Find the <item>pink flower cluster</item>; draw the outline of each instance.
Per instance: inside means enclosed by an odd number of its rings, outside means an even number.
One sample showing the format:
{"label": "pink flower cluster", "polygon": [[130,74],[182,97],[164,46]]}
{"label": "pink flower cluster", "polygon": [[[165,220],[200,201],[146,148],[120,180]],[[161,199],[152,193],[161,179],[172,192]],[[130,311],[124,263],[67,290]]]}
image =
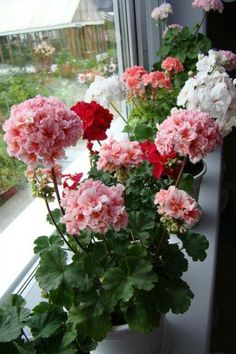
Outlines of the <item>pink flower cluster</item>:
{"label": "pink flower cluster", "polygon": [[171,113],[172,113],[165,121],[158,126],[158,131],[156,137],[155,143],[158,151],[163,155],[169,154],[174,150],[179,156],[189,156],[190,159],[194,164],[207,155],[207,154],[215,149],[217,145],[222,143],[222,136],[218,125],[208,113],[174,109]]}
{"label": "pink flower cluster", "polygon": [[148,72],[141,66],[133,66],[135,67],[128,68],[123,75],[122,79],[124,82],[127,89],[128,89],[131,96],[144,96],[145,92],[145,87],[149,86],[152,90],[156,90],[158,88],[162,88],[171,89],[172,85],[170,80],[164,73],[160,71]]}
{"label": "pink flower cluster", "polygon": [[123,82],[124,80],[125,85],[132,95],[138,95],[142,96],[142,95],[144,92],[144,86],[142,80],[143,75],[148,73],[147,72],[142,66],[138,66],[136,65],[134,66],[126,69],[122,77]]}
{"label": "pink flower cluster", "polygon": [[83,134],[82,123],[79,117],[65,106],[64,103],[54,98],[48,98],[37,96],[35,98],[27,100],[21,104],[13,106],[11,110],[11,117],[4,123],[3,128],[5,132],[4,139],[8,145],[8,152],[10,156],[14,156],[26,163],[32,168],[35,168],[39,165],[50,167],[54,165],[55,160],[63,158],[65,155],[64,148],[76,144]]}
{"label": "pink flower cluster", "polygon": [[162,69],[163,69],[167,71],[172,74],[173,74],[184,71],[184,68],[181,62],[178,58],[171,57],[167,57],[162,63],[161,65]]}
{"label": "pink flower cluster", "polygon": [[123,168],[130,168],[135,166],[139,166],[143,161],[144,157],[143,158],[143,153],[139,142],[133,141],[117,141],[113,139],[108,140],[110,141],[104,143],[101,147],[99,153],[100,156],[98,160],[97,165],[98,170],[108,171],[109,172],[115,172]]}
{"label": "pink flower cluster", "polygon": [[219,50],[218,53],[220,55],[220,59],[223,65],[227,71],[231,71],[236,69],[236,54],[235,54],[232,52],[231,51]]}
{"label": "pink flower cluster", "polygon": [[128,216],[125,210],[123,195],[124,187],[121,183],[114,186],[109,187],[100,182],[89,179],[80,184],[79,190],[67,190],[65,195],[60,204],[65,208],[65,215],[62,219],[62,222],[66,224],[67,232],[72,235],[77,234],[82,230],[86,228],[99,233],[104,234],[112,226],[116,232],[126,227],[128,222]]}
{"label": "pink flower cluster", "polygon": [[192,224],[194,222],[198,221],[202,213],[198,206],[196,201],[184,191],[179,189],[174,186],[170,186],[167,190],[162,189],[156,193],[154,202],[158,207],[158,213],[164,216],[170,217],[179,220],[179,219],[183,221],[188,225]]}
{"label": "pink flower cluster", "polygon": [[217,11],[220,13],[222,13],[224,8],[223,4],[221,0],[194,0],[192,4],[192,6],[196,8],[200,8],[207,12],[212,11],[210,10]]}

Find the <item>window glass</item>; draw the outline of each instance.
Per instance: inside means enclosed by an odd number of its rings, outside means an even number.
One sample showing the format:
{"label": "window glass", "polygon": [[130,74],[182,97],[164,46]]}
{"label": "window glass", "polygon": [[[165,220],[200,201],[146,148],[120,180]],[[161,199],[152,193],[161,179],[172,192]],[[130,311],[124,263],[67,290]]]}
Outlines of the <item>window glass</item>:
{"label": "window glass", "polygon": [[[105,0],[1,0],[0,5],[0,285],[0,296],[9,287],[32,257],[33,241],[39,235],[51,230],[46,228],[39,231],[39,227],[33,220],[36,212],[38,220],[46,219],[41,214],[41,203],[32,199],[30,187],[24,176],[25,165],[19,161],[8,156],[3,138],[2,124],[9,117],[11,106],[38,95],[58,97],[69,107],[83,98],[88,87],[93,81],[96,75],[107,77],[117,73],[120,67],[121,50],[115,27],[115,21],[118,17],[117,8],[117,1]],[[78,146],[68,149],[67,154],[68,158],[62,162],[65,169],[76,158],[83,149],[80,142]],[[24,16],[18,15],[24,11]]]}
{"label": "window glass", "polygon": [[[69,107],[77,101],[82,99],[88,86],[94,79],[95,75],[108,76],[117,72],[117,54],[113,7],[113,2],[109,0],[64,0],[60,1],[50,0],[43,0],[31,2],[24,0],[1,0],[0,5],[0,122],[1,126],[10,113],[10,107],[38,94],[45,96],[54,96],[64,101]],[[3,133],[1,129],[0,134],[0,199],[1,211],[0,232],[4,229],[32,199],[28,186],[24,177],[24,164],[12,158],[8,157],[3,139]],[[19,2],[26,12],[21,20],[12,21],[18,17]],[[17,208],[11,209],[13,197],[17,202]],[[73,149],[67,153],[71,160],[74,156]],[[52,19],[48,11],[54,14]]]}

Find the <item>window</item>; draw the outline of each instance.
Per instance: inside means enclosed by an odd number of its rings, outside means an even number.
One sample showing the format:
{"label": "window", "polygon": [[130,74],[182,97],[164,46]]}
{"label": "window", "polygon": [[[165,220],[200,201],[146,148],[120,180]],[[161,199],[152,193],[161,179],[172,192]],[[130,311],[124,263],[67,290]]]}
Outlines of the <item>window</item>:
{"label": "window", "polygon": [[[33,2],[28,0],[2,0],[0,4],[0,112],[1,126],[9,114],[11,106],[21,102],[38,94],[57,97],[66,103],[68,107],[82,99],[86,90],[96,75],[108,76],[122,71],[123,61],[128,62],[126,52],[120,47],[125,43],[124,35],[127,31],[124,26],[128,24],[124,17],[127,3],[123,1],[99,0],[38,0]],[[42,200],[32,198],[30,188],[24,177],[25,165],[8,157],[3,139],[3,133],[0,129],[0,162],[1,166],[0,179],[0,230],[0,296],[7,291],[13,291],[36,261],[33,252],[33,240],[39,235],[50,234],[52,227],[45,222],[46,209]],[[82,164],[86,159],[86,154],[81,143],[67,150],[68,159],[62,162],[65,169],[70,165],[70,171],[80,166],[81,170],[85,168]],[[22,8],[24,8],[24,16],[16,16]],[[118,119],[113,129],[117,130],[120,125]]]}

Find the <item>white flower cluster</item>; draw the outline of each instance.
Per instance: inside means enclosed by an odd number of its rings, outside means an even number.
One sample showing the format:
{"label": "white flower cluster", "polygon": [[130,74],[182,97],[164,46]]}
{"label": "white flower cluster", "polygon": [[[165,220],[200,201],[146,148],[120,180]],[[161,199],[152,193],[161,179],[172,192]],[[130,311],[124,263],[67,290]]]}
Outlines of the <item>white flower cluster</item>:
{"label": "white flower cluster", "polygon": [[197,69],[197,73],[194,77],[190,77],[186,82],[177,99],[177,105],[184,107],[189,110],[199,111],[209,113],[214,118],[215,118],[220,127],[223,134],[225,136],[231,132],[233,126],[236,126],[236,92],[235,83],[226,72],[224,67],[220,65],[220,57],[217,52],[210,50],[208,56],[200,57],[198,62],[196,65]]}
{"label": "white flower cluster", "polygon": [[168,18],[169,15],[173,13],[172,6],[168,3],[164,3],[158,7],[154,8],[155,9],[151,12],[151,16],[154,20],[158,21],[162,21]]}
{"label": "white flower cluster", "polygon": [[55,49],[52,45],[47,43],[46,41],[42,41],[41,43],[37,45],[34,49],[34,52],[38,55],[47,57],[52,56],[55,51]]}
{"label": "white flower cluster", "polygon": [[86,92],[84,99],[86,102],[90,102],[94,100],[101,105],[105,107],[109,108],[110,105],[123,100],[126,99],[126,94],[125,87],[122,81],[120,81],[117,75],[113,75],[107,78],[100,76],[96,76],[94,82],[91,84]]}

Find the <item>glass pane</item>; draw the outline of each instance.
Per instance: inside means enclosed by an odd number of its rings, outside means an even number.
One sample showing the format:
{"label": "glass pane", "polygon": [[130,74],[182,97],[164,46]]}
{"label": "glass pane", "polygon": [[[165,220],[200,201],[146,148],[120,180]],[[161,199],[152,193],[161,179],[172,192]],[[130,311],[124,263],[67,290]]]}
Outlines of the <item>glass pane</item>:
{"label": "glass pane", "polygon": [[[45,96],[54,96],[64,101],[69,107],[83,98],[85,92],[96,75],[109,76],[118,71],[117,54],[113,6],[112,0],[63,0],[59,2],[54,0],[38,1],[29,8],[24,6],[25,0],[17,0],[18,5],[13,7],[14,11],[12,13],[12,4],[16,5],[16,1],[7,0],[0,3],[0,50],[0,122],[1,126],[10,113],[10,107],[38,94]],[[0,211],[1,215],[0,232],[4,230],[7,226],[32,200],[31,193],[24,176],[24,164],[12,158],[8,157],[3,139],[3,133],[0,129]],[[25,9],[24,21],[13,21],[17,13],[19,4]],[[67,152],[69,159],[64,162],[65,167],[73,158],[79,149],[73,148]],[[51,19],[50,12],[55,14]],[[43,12],[44,18],[40,17]],[[3,15],[5,20],[1,21]]]}

